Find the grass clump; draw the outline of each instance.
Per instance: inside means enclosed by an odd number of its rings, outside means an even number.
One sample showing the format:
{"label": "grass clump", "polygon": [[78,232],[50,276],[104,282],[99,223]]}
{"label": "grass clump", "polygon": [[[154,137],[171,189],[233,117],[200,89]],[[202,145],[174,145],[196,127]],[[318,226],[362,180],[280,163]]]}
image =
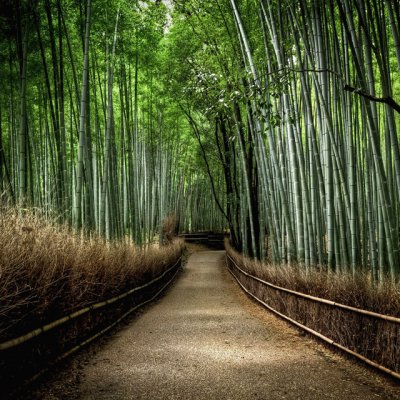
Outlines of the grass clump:
{"label": "grass clump", "polygon": [[172,243],[175,239],[177,235],[179,229],[178,226],[179,225],[177,216],[174,214],[168,214],[162,222],[161,235],[161,240],[163,245],[168,245]]}
{"label": "grass clump", "polygon": [[369,275],[361,272],[355,277],[348,273],[336,273],[330,272],[326,269],[317,267],[306,268],[297,264],[289,265],[281,265],[269,263],[264,263],[244,257],[234,249],[230,244],[226,242],[226,249],[228,253],[240,267],[249,273],[275,285],[302,293],[344,304],[350,306],[383,314],[400,317],[400,285],[395,283],[389,279],[385,279],[377,286],[372,285]]}
{"label": "grass clump", "polygon": [[114,296],[152,279],[174,264],[180,258],[184,246],[182,241],[172,240],[168,246],[153,245],[143,250],[128,240],[107,243],[99,237],[88,237],[72,232],[68,227],[55,224],[28,211],[23,216],[14,209],[0,211],[0,300],[0,342],[15,337],[55,319],[70,313],[85,306]]}
{"label": "grass clump", "polygon": [[[228,261],[228,266],[239,281],[253,294],[278,312],[316,331],[347,348],[356,352],[371,360],[396,372],[400,372],[400,324],[366,315],[359,314],[297,296],[289,293],[272,288],[240,273]],[[349,274],[334,273],[322,268],[306,268],[296,265],[282,265],[264,264],[247,258],[238,253],[226,242],[226,249],[228,254],[241,269],[254,276],[278,286],[357,308],[391,316],[400,317],[400,286],[388,280],[383,281],[379,286],[372,286],[367,274],[359,274],[356,278]]]}

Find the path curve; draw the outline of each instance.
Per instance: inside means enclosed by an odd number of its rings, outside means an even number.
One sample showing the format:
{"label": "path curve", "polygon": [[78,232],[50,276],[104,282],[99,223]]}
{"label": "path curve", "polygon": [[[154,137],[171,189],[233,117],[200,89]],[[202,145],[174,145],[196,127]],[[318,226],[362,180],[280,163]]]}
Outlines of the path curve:
{"label": "path curve", "polygon": [[[226,270],[223,261],[224,251],[204,251],[191,255],[178,280],[163,298],[110,339],[81,369],[77,385],[70,386],[68,398],[94,400],[109,399],[170,399],[241,399],[300,399],[304,400],[335,399],[400,399],[399,387],[350,361],[338,356],[300,334],[285,323],[250,301],[238,288]],[[59,398],[50,389],[47,393],[49,399]]]}

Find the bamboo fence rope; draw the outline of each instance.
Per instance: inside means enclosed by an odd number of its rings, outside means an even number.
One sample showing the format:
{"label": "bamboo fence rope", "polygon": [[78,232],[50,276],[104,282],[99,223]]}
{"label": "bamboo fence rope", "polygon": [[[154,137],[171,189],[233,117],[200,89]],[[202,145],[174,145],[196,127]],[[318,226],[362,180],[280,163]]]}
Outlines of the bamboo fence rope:
{"label": "bamboo fence rope", "polygon": [[[75,346],[55,359],[46,367],[38,372],[34,375],[24,381],[24,385],[28,385],[32,383],[39,378],[44,374],[49,371],[51,367],[75,353],[90,343],[110,330],[114,327],[129,315],[138,309],[151,302],[157,298],[174,280],[179,271],[179,267],[172,277],[158,292],[149,299],[137,305],[136,305],[125,313],[115,321],[99,332]],[[178,262],[174,264],[174,268],[181,259],[179,258]],[[172,269],[170,267],[169,271]]]}
{"label": "bamboo fence rope", "polygon": [[313,301],[329,305],[333,307],[341,308],[346,310],[365,315],[388,321],[398,324],[400,324],[400,318],[395,317],[382,314],[357,308],[349,306],[339,303],[332,301],[309,295],[275,285],[269,282],[263,280],[248,273],[239,267],[229,254],[226,255],[232,262],[239,271],[246,276],[263,284],[277,290],[292,294],[298,297],[302,297]]}
{"label": "bamboo fence rope", "polygon": [[[232,271],[228,268],[229,271],[241,288],[250,296],[266,308],[273,312],[282,318],[313,335],[333,346],[340,349],[345,352],[357,358],[371,366],[395,378],[400,380],[400,374],[373,361],[365,357],[358,353],[351,350],[316,331],[306,326],[278,311],[260,299],[256,296],[242,284]],[[229,257],[233,262],[236,266],[236,263]],[[238,269],[242,271],[239,267]]]}
{"label": "bamboo fence rope", "polygon": [[15,347],[36,337],[50,330],[89,312],[114,303],[134,293],[147,287],[161,279],[174,268],[181,260],[181,256],[175,263],[175,264],[157,277],[143,285],[133,288],[122,294],[107,300],[93,304],[93,305],[86,307],[43,326],[35,329],[23,335],[0,344],[0,351],[2,351]]}

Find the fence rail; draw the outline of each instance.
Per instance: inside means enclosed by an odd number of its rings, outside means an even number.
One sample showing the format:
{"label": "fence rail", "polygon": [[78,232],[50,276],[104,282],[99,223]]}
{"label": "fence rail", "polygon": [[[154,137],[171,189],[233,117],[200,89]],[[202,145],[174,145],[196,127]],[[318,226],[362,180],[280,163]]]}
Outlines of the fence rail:
{"label": "fence rail", "polygon": [[187,243],[193,243],[202,244],[212,248],[223,249],[224,247],[224,240],[226,236],[223,232],[214,232],[204,231],[206,232],[201,232],[179,233],[179,237],[183,238]]}
{"label": "fence rail", "polygon": [[250,296],[266,308],[278,315],[282,318],[313,335],[335,347],[355,357],[373,367],[397,379],[400,379],[400,373],[379,364],[348,348],[315,330],[312,329],[290,317],[280,312],[259,298],[241,283],[239,279],[232,271],[230,265],[247,277],[276,290],[319,303],[331,306],[332,307],[346,310],[357,314],[364,315],[378,319],[391,322],[396,324],[400,324],[400,318],[377,313],[349,306],[313,296],[298,292],[272,284],[248,273],[238,266],[237,264],[227,252],[226,255],[226,261],[229,271],[242,289]]}
{"label": "fence rail", "polygon": [[[24,382],[26,384],[33,382],[48,371],[50,370],[51,366],[56,364],[70,356],[78,351],[109,331],[113,328],[128,316],[134,312],[138,309],[149,303],[153,301],[173,282],[179,270],[178,268],[177,270],[168,282],[161,287],[151,298],[144,301],[136,305],[130,309],[121,316],[116,320],[106,327],[92,336],[83,341],[59,356],[49,363],[51,364],[44,368]],[[181,262],[181,259],[177,260]],[[171,271],[172,268],[167,271]],[[178,264],[176,263],[174,267]],[[151,282],[154,283],[154,280]]]}
{"label": "fence rail", "polygon": [[152,280],[143,285],[131,289],[117,296],[88,306],[76,311],[66,316],[64,316],[45,325],[29,332],[16,338],[8,340],[0,344],[0,352],[17,346],[30,340],[42,334],[62,325],[94,310],[99,309],[123,299],[134,293],[143,289],[162,279],[167,274],[173,269],[174,269],[181,260],[181,256],[174,265]]}
{"label": "fence rail", "polygon": [[[5,400],[16,398],[32,384],[53,368],[57,363],[75,353],[113,328],[128,316],[140,308],[156,299],[175,279],[180,269],[182,258],[180,257],[175,263],[161,274],[145,284],[138,286],[112,298],[91,305],[54,321],[17,338],[9,340],[1,344],[0,359],[0,391]],[[86,314],[94,310],[101,311],[100,315],[107,315],[111,310],[112,317],[105,320],[97,320],[86,336],[85,330],[61,344],[56,337],[63,334],[65,328],[68,333],[69,326],[62,326],[69,321],[77,324],[76,318]],[[104,314],[102,308],[123,299],[124,305],[113,308]],[[40,335],[51,330],[50,345],[47,340],[41,340]],[[40,342],[32,346],[28,343],[31,339],[39,337]],[[15,357],[24,361],[20,364],[15,363]],[[149,288],[148,292],[144,293],[140,292],[144,288]],[[57,326],[61,330],[55,330]],[[96,319],[98,315],[96,311]]]}

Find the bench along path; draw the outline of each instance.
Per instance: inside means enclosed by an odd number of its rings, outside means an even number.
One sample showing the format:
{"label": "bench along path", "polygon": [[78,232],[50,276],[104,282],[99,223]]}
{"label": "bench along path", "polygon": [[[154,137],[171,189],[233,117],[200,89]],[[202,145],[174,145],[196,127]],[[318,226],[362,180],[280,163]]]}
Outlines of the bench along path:
{"label": "bench along path", "polygon": [[[86,399],[255,399],[364,399],[400,399],[399,387],[352,362],[336,355],[301,334],[248,299],[233,281],[224,266],[224,251],[205,251],[192,254],[178,279],[163,298],[108,340],[82,368],[77,379],[65,388],[67,398]],[[58,398],[50,388],[47,392],[48,398]]]}

